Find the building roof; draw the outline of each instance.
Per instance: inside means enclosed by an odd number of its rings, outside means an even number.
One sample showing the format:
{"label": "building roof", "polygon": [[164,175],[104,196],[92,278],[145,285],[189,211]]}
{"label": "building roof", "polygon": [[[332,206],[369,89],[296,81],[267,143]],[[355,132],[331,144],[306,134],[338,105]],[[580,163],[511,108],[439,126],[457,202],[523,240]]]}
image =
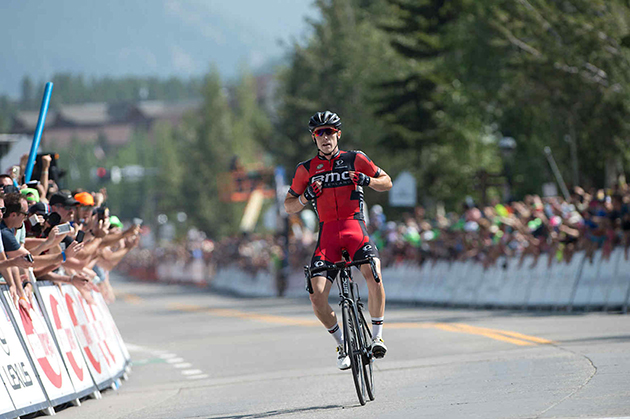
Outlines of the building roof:
{"label": "building roof", "polygon": [[[18,111],[14,118],[15,120],[14,122],[18,129],[31,132],[35,131],[37,124],[39,116],[39,111]],[[48,127],[54,124],[56,117],[56,112],[49,110],[46,119],[44,127]]]}
{"label": "building roof", "polygon": [[[104,102],[67,105],[61,105],[57,107],[57,111],[50,110],[47,115],[45,128],[54,127],[96,127],[120,123],[137,122],[138,117],[145,120],[168,119],[179,119],[185,112],[199,108],[202,100],[188,100],[179,102],[151,101],[143,101],[135,103],[117,103],[109,104]],[[14,130],[18,132],[33,132],[37,124],[39,112],[35,111],[19,111],[14,118]]]}
{"label": "building roof", "polygon": [[158,119],[176,117],[182,116],[185,112],[199,108],[202,102],[201,100],[188,100],[186,101],[176,102],[154,101],[148,101],[138,102],[135,106],[140,113],[148,119]]}
{"label": "building roof", "polygon": [[102,125],[113,122],[109,114],[109,105],[106,103],[83,103],[85,104],[71,105],[64,105],[60,106],[56,122],[59,123],[64,122],[73,125]]}

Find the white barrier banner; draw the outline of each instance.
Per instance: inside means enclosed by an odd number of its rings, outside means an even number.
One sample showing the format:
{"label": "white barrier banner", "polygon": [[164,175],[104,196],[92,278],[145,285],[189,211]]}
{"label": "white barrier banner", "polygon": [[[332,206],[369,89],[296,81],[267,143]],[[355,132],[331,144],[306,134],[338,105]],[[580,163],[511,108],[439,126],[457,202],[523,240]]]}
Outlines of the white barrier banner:
{"label": "white barrier banner", "polygon": [[[9,417],[8,413],[16,410],[14,405],[10,397],[7,389],[4,383],[0,379],[0,418]],[[12,418],[15,415],[11,415]]]}
{"label": "white barrier banner", "polygon": [[89,389],[94,389],[94,384],[90,375],[78,342],[72,322],[67,310],[64,300],[58,287],[54,285],[48,286],[38,286],[39,292],[42,298],[42,302],[45,307],[67,368],[76,391],[82,393]]}
{"label": "white barrier banner", "polygon": [[23,409],[35,405],[48,405],[45,395],[37,379],[36,375],[20,341],[5,305],[0,300],[0,375],[10,398],[7,403],[4,392],[0,391],[0,413]]}
{"label": "white barrier banner", "polygon": [[90,313],[90,317],[94,322],[95,328],[99,337],[100,344],[106,353],[109,363],[110,372],[114,373],[113,377],[123,372],[126,366],[126,361],[117,338],[113,332],[104,311],[109,311],[100,293],[93,291],[92,294],[96,304],[90,305],[82,298],[82,303],[85,311]]}
{"label": "white barrier banner", "polygon": [[34,304],[27,312],[23,308],[17,309],[10,298],[9,292],[5,291],[5,298],[15,319],[40,378],[45,391],[53,405],[62,399],[67,400],[67,396],[73,396],[75,391],[65,366],[51,335],[38,304]]}
{"label": "white barrier banner", "polygon": [[630,264],[625,256],[625,250],[622,248],[617,248],[613,256],[613,260],[615,260],[615,266],[611,283],[610,288],[607,293],[606,304],[608,307],[613,306],[622,306],[626,301],[626,296],[630,283],[627,272],[630,272]]}
{"label": "white barrier banner", "polygon": [[109,361],[103,351],[93,325],[84,310],[81,301],[85,301],[78,291],[71,285],[64,284],[62,287],[62,293],[81,348],[85,356],[86,362],[95,382],[100,390],[102,384],[108,382],[112,376],[108,368]]}
{"label": "white barrier banner", "polygon": [[104,323],[106,328],[108,328],[115,338],[122,353],[123,357],[125,361],[130,361],[131,357],[129,351],[128,351],[120,333],[103,297],[101,293],[94,293],[96,302],[100,309],[103,314],[105,321]]}

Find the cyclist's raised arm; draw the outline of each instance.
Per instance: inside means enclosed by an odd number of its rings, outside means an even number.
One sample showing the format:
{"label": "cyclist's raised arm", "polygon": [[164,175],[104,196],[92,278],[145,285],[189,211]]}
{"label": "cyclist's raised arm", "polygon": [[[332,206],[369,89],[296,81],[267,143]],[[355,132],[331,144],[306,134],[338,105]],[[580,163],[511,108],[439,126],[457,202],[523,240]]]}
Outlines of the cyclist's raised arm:
{"label": "cyclist's raised arm", "polygon": [[284,202],[286,212],[290,214],[299,212],[308,202],[321,194],[321,187],[317,194],[311,185],[309,185],[310,177],[308,170],[305,166],[309,162],[302,162],[296,167],[296,171],[292,181],[291,185]]}
{"label": "cyclist's raised arm", "polygon": [[376,191],[381,192],[387,191],[391,189],[393,185],[390,177],[384,170],[380,169],[380,172],[377,177],[372,178],[371,183],[370,181],[369,187]]}
{"label": "cyclist's raised arm", "polygon": [[354,183],[363,186],[368,186],[374,190],[381,192],[387,191],[392,188],[392,182],[390,177],[385,171],[374,164],[374,163],[366,154],[359,150],[355,150],[356,155],[355,160],[355,171],[360,174],[355,177],[355,172],[351,170],[350,176]]}

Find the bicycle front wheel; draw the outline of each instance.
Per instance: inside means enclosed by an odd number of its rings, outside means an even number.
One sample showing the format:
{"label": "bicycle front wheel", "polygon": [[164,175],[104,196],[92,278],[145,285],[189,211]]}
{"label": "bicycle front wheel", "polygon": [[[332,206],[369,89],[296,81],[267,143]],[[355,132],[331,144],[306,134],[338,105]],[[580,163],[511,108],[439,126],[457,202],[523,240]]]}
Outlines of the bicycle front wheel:
{"label": "bicycle front wheel", "polygon": [[348,303],[344,303],[342,307],[342,314],[344,330],[344,344],[346,352],[350,358],[351,368],[356,391],[360,404],[364,405],[366,404],[364,376],[362,372],[362,366],[361,345],[359,339],[359,335],[356,318],[353,310]]}
{"label": "bicycle front wheel", "polygon": [[373,372],[374,358],[371,352],[371,332],[364,316],[363,312],[359,309],[358,311],[360,320],[362,335],[362,341],[363,339],[362,347],[366,349],[363,354],[362,371],[368,396],[371,402],[375,399],[375,392],[373,376]]}

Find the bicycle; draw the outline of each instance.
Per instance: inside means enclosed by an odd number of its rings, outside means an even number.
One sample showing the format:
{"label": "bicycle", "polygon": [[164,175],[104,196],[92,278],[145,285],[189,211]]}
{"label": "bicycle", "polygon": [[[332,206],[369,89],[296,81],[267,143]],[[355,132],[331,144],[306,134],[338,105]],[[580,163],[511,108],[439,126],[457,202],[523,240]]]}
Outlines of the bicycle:
{"label": "bicycle", "polygon": [[350,358],[351,369],[358,398],[362,406],[366,404],[368,397],[371,402],[375,399],[375,393],[373,377],[373,365],[374,357],[371,350],[372,335],[362,311],[363,305],[360,299],[358,285],[352,281],[351,267],[369,263],[376,282],[380,282],[375,263],[372,257],[351,262],[348,253],[344,250],[343,254],[344,260],[335,263],[331,266],[323,266],[312,269],[308,266],[304,267],[308,293],[313,294],[311,279],[314,274],[335,269],[338,273],[336,281],[339,289],[340,303],[342,310],[342,319],[344,338],[344,349]]}

